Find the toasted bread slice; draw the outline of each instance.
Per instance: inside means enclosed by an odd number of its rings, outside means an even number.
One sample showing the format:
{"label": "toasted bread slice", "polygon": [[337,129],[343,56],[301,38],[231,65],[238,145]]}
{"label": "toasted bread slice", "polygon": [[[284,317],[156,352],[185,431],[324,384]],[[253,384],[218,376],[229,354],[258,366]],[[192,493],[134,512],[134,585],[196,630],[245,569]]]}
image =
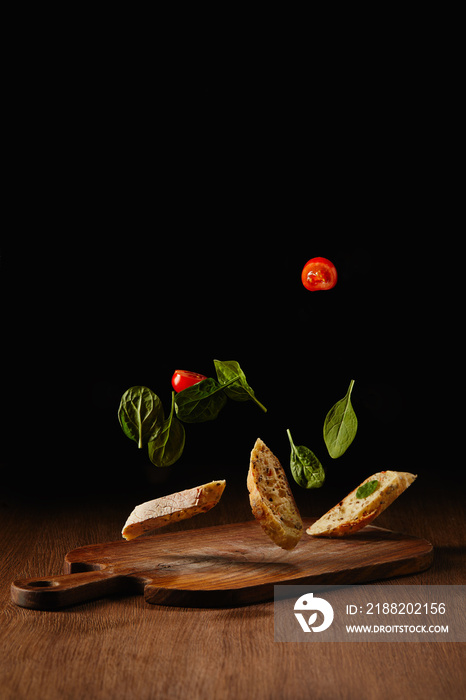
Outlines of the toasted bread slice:
{"label": "toasted bread slice", "polygon": [[283,468],[279,461],[261,439],[257,439],[252,451],[247,481],[250,502],[253,514],[272,541],[284,549],[289,550],[295,547],[303,534],[303,523],[296,504]]}
{"label": "toasted bread slice", "polygon": [[129,516],[122,530],[122,536],[127,540],[133,539],[143,534],[171,523],[190,518],[198,514],[206,512],[215,506],[220,500],[226,484],[225,480],[211,482],[197,487],[172,494],[138,505]]}
{"label": "toasted bread slice", "polygon": [[346,496],[343,500],[324,515],[306,530],[307,534],[314,536],[339,537],[351,534],[361,529],[372,521],[396,499],[416,479],[416,475],[406,472],[385,471],[376,473],[364,480],[360,486],[376,479],[379,483],[375,491],[366,497],[357,498],[356,494],[359,486]]}

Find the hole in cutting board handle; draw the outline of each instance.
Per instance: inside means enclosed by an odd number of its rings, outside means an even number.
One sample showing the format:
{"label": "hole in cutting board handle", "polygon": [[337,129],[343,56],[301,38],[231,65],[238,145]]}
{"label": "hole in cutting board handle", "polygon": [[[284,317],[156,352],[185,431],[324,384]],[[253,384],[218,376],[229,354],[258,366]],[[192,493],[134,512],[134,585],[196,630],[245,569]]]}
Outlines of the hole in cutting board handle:
{"label": "hole in cutting board handle", "polygon": [[23,607],[44,610],[54,610],[71,605],[79,604],[94,599],[121,592],[127,588],[126,576],[116,576],[111,572],[106,573],[101,571],[89,571],[75,574],[66,574],[48,577],[13,581],[11,585],[11,596],[14,603]]}

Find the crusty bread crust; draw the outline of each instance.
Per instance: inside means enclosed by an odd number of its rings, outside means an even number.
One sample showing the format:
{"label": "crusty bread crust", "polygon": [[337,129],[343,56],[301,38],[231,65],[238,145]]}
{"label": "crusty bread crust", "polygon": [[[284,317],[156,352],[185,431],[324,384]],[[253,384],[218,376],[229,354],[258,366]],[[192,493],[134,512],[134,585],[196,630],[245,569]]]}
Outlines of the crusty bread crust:
{"label": "crusty bread crust", "polygon": [[247,481],[250,502],[253,514],[264,530],[274,543],[286,550],[294,549],[303,534],[303,523],[297,507],[282,465],[261,439],[257,439],[252,451]]}
{"label": "crusty bread crust", "polygon": [[138,505],[129,516],[122,530],[122,536],[128,541],[150,531],[166,525],[172,522],[190,518],[198,514],[206,512],[215,506],[220,500],[226,484],[225,480],[211,482],[197,487],[172,494]]}
{"label": "crusty bread crust", "polygon": [[361,529],[371,522],[397,498],[416,479],[416,475],[406,472],[384,471],[370,476],[362,482],[360,486],[370,481],[375,480],[379,481],[379,487],[367,497],[358,499],[356,495],[359,486],[306,530],[307,534],[314,536],[341,537],[351,534]]}

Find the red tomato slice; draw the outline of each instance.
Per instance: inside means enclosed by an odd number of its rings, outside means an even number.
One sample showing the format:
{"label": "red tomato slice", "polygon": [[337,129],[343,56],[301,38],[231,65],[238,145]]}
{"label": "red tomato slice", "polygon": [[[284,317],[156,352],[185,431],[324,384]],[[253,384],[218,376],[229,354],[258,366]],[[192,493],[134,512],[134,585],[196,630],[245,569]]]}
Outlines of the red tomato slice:
{"label": "red tomato slice", "polygon": [[172,378],[172,384],[173,388],[176,392],[180,392],[189,387],[207,378],[206,376],[201,374],[189,371],[183,370],[176,370]]}
{"label": "red tomato slice", "polygon": [[337,270],[331,261],[322,257],[317,257],[309,260],[304,267],[301,276],[302,282],[306,289],[311,291],[326,290],[333,288],[337,282]]}

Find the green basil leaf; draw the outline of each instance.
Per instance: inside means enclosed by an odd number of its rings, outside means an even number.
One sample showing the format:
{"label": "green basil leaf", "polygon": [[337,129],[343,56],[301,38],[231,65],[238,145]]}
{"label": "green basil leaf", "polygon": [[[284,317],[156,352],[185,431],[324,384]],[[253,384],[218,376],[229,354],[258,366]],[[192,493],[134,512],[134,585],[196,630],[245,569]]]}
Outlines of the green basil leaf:
{"label": "green basil leaf", "polygon": [[134,386],[127,390],[123,395],[121,399],[118,414],[120,424],[125,434],[131,439],[137,442],[139,449],[155,438],[161,428],[164,419],[163,406],[158,396],[145,386]]}
{"label": "green basil leaf", "polygon": [[225,390],[228,397],[236,401],[244,401],[253,400],[265,413],[267,410],[264,405],[256,398],[253,390],[248,384],[244,373],[237,361],[224,361],[214,360],[215,367],[218,380],[221,385],[230,384]]}
{"label": "green basil leaf", "polygon": [[290,442],[291,448],[290,466],[293,477],[296,482],[300,486],[307,489],[318,488],[323,485],[325,478],[325,472],[322,465],[314,453],[308,448],[304,446],[295,446],[289,430],[286,431]]}
{"label": "green basil leaf", "polygon": [[204,422],[216,419],[219,413],[226,403],[227,398],[222,386],[217,381],[212,378],[208,378],[178,393],[175,398],[175,409],[178,418],[184,422],[189,423],[195,423]]}
{"label": "green basil leaf", "polygon": [[169,417],[164,422],[162,428],[155,439],[148,443],[148,448],[149,458],[154,465],[158,467],[165,467],[174,464],[181,456],[183,452],[185,444],[185,430],[182,424],[174,415],[174,392],[172,392],[172,403]]}
{"label": "green basil leaf", "polygon": [[365,498],[375,492],[379,486],[379,480],[372,480],[363,484],[357,489],[356,494],[356,498],[360,499]]}
{"label": "green basil leaf", "polygon": [[334,459],[343,455],[353,441],[356,435],[358,424],[357,418],[351,403],[351,394],[355,381],[351,380],[350,386],[344,398],[339,401],[331,408],[326,417],[324,422],[323,433],[324,440],[330,455]]}

